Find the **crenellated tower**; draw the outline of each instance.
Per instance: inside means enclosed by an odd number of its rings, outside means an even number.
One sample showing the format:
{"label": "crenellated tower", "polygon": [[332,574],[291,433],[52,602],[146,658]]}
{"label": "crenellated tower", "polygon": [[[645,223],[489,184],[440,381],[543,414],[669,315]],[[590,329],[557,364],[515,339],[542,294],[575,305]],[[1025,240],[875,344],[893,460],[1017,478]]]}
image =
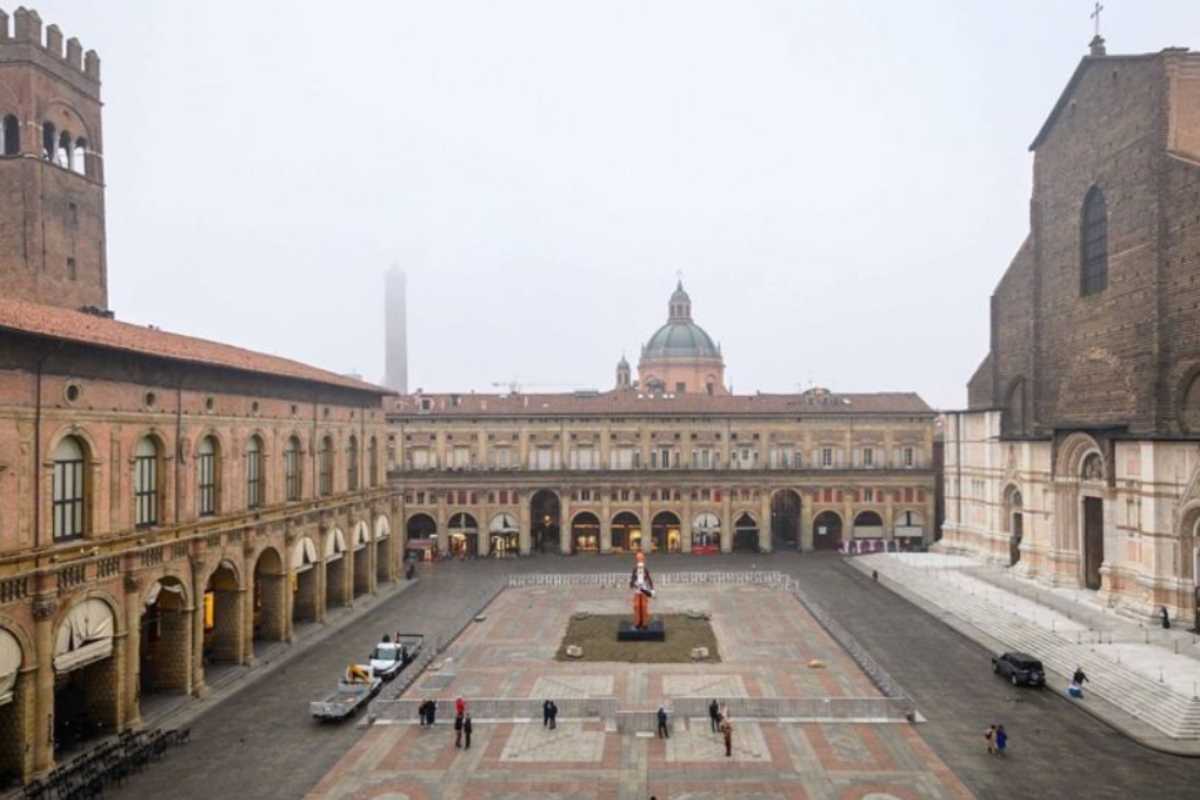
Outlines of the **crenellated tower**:
{"label": "crenellated tower", "polygon": [[44,26],[36,11],[18,7],[11,18],[0,10],[0,216],[0,284],[6,297],[71,308],[91,307],[108,310],[100,86],[100,59],[94,50],[85,51],[76,37],[65,40],[57,25]]}

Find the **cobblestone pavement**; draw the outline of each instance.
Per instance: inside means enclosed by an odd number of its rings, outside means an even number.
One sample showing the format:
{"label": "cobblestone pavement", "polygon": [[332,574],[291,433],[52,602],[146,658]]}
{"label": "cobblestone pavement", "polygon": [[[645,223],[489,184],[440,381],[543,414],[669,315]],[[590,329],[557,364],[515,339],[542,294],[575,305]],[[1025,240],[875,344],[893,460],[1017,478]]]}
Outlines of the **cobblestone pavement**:
{"label": "cobblestone pavement", "polygon": [[[886,731],[908,731],[901,740],[877,742],[889,752],[936,756],[978,797],[1193,797],[1200,762],[1162,755],[1143,749],[1054,695],[1014,690],[990,674],[988,652],[831,556],[776,554],[769,556],[732,555],[715,557],[653,556],[654,570],[771,568],[800,577],[806,593],[829,610],[914,697],[929,722],[915,727],[887,726]],[[626,563],[615,558],[581,556],[438,564],[425,572],[420,583],[329,638],[318,649],[216,706],[193,725],[193,740],[112,794],[117,797],[138,798],[161,794],[182,798],[296,798],[311,792],[343,756],[365,752],[371,740],[361,726],[317,726],[307,715],[307,701],[329,687],[351,658],[364,655],[384,631],[400,628],[445,636],[480,589],[512,572],[624,571]],[[623,767],[645,774],[647,765],[669,756],[657,741],[623,736],[616,755]],[[985,755],[981,733],[990,722],[1003,722],[1011,733],[1011,754],[1005,761]],[[480,728],[472,757],[482,759],[505,736]],[[799,726],[762,725],[764,748],[778,736],[796,737]],[[522,797],[531,796],[518,767],[506,778],[505,790]],[[579,797],[606,797],[609,790],[575,778]],[[694,773],[697,791],[717,786],[698,764]],[[660,798],[691,789],[650,784]],[[466,796],[494,797],[503,795],[476,784]],[[829,753],[863,751],[859,746],[834,742]],[[746,783],[740,796],[770,796]],[[710,744],[679,742],[681,754]]]}

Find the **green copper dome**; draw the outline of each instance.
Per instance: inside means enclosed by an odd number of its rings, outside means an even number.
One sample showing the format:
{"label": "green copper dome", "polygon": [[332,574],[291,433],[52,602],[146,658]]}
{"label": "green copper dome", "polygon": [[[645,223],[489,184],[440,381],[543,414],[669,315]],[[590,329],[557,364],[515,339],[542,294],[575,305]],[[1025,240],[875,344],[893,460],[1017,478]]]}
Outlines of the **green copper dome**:
{"label": "green copper dome", "polygon": [[708,334],[699,326],[689,320],[668,322],[657,330],[644,347],[642,354],[642,359],[667,358],[720,358],[719,351]]}

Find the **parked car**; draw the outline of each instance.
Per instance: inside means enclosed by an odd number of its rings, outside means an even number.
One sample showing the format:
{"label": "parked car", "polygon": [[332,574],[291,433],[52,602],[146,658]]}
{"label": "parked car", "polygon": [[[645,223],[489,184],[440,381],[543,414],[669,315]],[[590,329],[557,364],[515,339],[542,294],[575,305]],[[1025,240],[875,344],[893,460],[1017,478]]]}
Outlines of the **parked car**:
{"label": "parked car", "polygon": [[1045,683],[1045,673],[1043,665],[1037,658],[1022,652],[1006,652],[1001,655],[992,657],[993,670],[995,674],[1008,678],[1014,686],[1024,685],[1041,688]]}

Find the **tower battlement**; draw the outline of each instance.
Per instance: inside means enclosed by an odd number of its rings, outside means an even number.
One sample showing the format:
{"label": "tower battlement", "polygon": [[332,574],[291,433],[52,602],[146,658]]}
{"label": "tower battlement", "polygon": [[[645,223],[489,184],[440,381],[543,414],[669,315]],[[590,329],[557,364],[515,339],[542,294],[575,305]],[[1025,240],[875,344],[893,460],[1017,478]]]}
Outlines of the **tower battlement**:
{"label": "tower battlement", "polygon": [[44,27],[40,15],[35,11],[21,6],[10,15],[0,8],[0,62],[33,60],[62,78],[77,78],[72,83],[89,94],[97,94],[100,81],[100,59],[95,50],[84,51],[81,42],[75,37],[64,40],[63,32],[55,23]]}

